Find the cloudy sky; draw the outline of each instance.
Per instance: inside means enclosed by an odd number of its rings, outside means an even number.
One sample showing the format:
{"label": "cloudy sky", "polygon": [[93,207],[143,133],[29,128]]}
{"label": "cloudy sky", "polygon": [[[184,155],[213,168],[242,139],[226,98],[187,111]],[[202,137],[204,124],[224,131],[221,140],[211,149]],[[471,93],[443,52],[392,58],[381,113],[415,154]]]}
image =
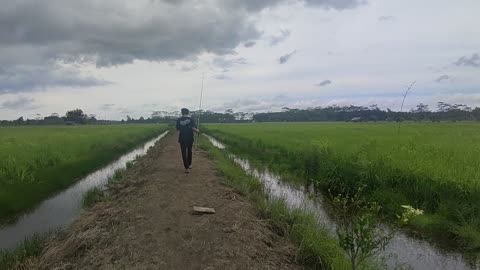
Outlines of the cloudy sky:
{"label": "cloudy sky", "polygon": [[383,108],[399,109],[403,90],[412,82],[417,81],[406,103],[410,107],[420,102],[434,105],[439,101],[480,106],[480,0],[406,0],[402,1],[378,0],[138,0],[134,1],[106,0],[16,0],[0,0],[0,119],[15,119],[21,116],[32,118],[37,114],[65,113],[68,109],[79,108],[100,118],[121,119],[129,115],[133,117],[148,116],[155,110],[176,110],[182,107],[198,108],[202,74],[205,79],[203,109],[245,111],[274,111],[286,106],[299,108],[345,104],[366,105],[377,104]]}

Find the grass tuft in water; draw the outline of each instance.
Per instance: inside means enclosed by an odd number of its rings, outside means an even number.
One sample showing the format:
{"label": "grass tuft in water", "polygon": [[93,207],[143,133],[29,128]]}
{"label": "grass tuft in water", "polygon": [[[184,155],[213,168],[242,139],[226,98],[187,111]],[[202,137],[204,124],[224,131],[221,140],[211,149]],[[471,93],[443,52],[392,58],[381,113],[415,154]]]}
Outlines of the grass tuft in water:
{"label": "grass tuft in water", "polygon": [[108,197],[107,193],[103,190],[97,187],[94,187],[86,192],[84,195],[83,200],[83,207],[85,208],[89,208],[96,204],[97,203],[103,201],[104,201],[109,198]]}
{"label": "grass tuft in water", "polygon": [[25,240],[20,246],[12,250],[0,250],[0,270],[17,269],[23,269],[22,266],[28,265],[31,259],[41,254],[45,241],[51,234],[46,234],[41,236],[37,236],[37,235]]}

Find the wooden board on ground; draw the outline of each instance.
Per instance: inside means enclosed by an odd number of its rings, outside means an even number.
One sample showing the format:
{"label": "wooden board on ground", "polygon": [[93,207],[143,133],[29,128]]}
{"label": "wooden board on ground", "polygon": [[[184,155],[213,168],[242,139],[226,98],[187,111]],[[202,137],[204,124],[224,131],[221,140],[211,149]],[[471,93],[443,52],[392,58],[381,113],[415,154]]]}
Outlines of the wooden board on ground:
{"label": "wooden board on ground", "polygon": [[200,207],[194,206],[193,209],[194,213],[199,214],[213,214],[215,213],[215,209],[211,208],[204,207]]}

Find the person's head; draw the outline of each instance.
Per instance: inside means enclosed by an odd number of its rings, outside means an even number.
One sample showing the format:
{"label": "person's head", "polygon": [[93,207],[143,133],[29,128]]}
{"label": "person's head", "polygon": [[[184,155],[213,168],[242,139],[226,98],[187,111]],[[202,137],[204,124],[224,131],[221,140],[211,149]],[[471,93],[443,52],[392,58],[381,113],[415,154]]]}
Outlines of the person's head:
{"label": "person's head", "polygon": [[181,111],[182,116],[186,116],[189,115],[189,110],[186,108],[182,108]]}

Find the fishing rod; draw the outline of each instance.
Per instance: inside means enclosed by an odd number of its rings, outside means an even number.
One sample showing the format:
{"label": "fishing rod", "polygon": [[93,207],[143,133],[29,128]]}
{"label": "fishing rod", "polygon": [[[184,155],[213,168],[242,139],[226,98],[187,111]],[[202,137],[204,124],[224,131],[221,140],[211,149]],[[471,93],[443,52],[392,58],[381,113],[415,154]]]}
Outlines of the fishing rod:
{"label": "fishing rod", "polygon": [[[197,119],[197,126],[199,130],[200,128],[200,120],[202,104],[203,95],[204,83],[204,73],[202,73],[202,79],[200,95],[199,107]],[[195,149],[198,149],[198,147],[199,133],[197,133],[197,139],[195,143]]]}

